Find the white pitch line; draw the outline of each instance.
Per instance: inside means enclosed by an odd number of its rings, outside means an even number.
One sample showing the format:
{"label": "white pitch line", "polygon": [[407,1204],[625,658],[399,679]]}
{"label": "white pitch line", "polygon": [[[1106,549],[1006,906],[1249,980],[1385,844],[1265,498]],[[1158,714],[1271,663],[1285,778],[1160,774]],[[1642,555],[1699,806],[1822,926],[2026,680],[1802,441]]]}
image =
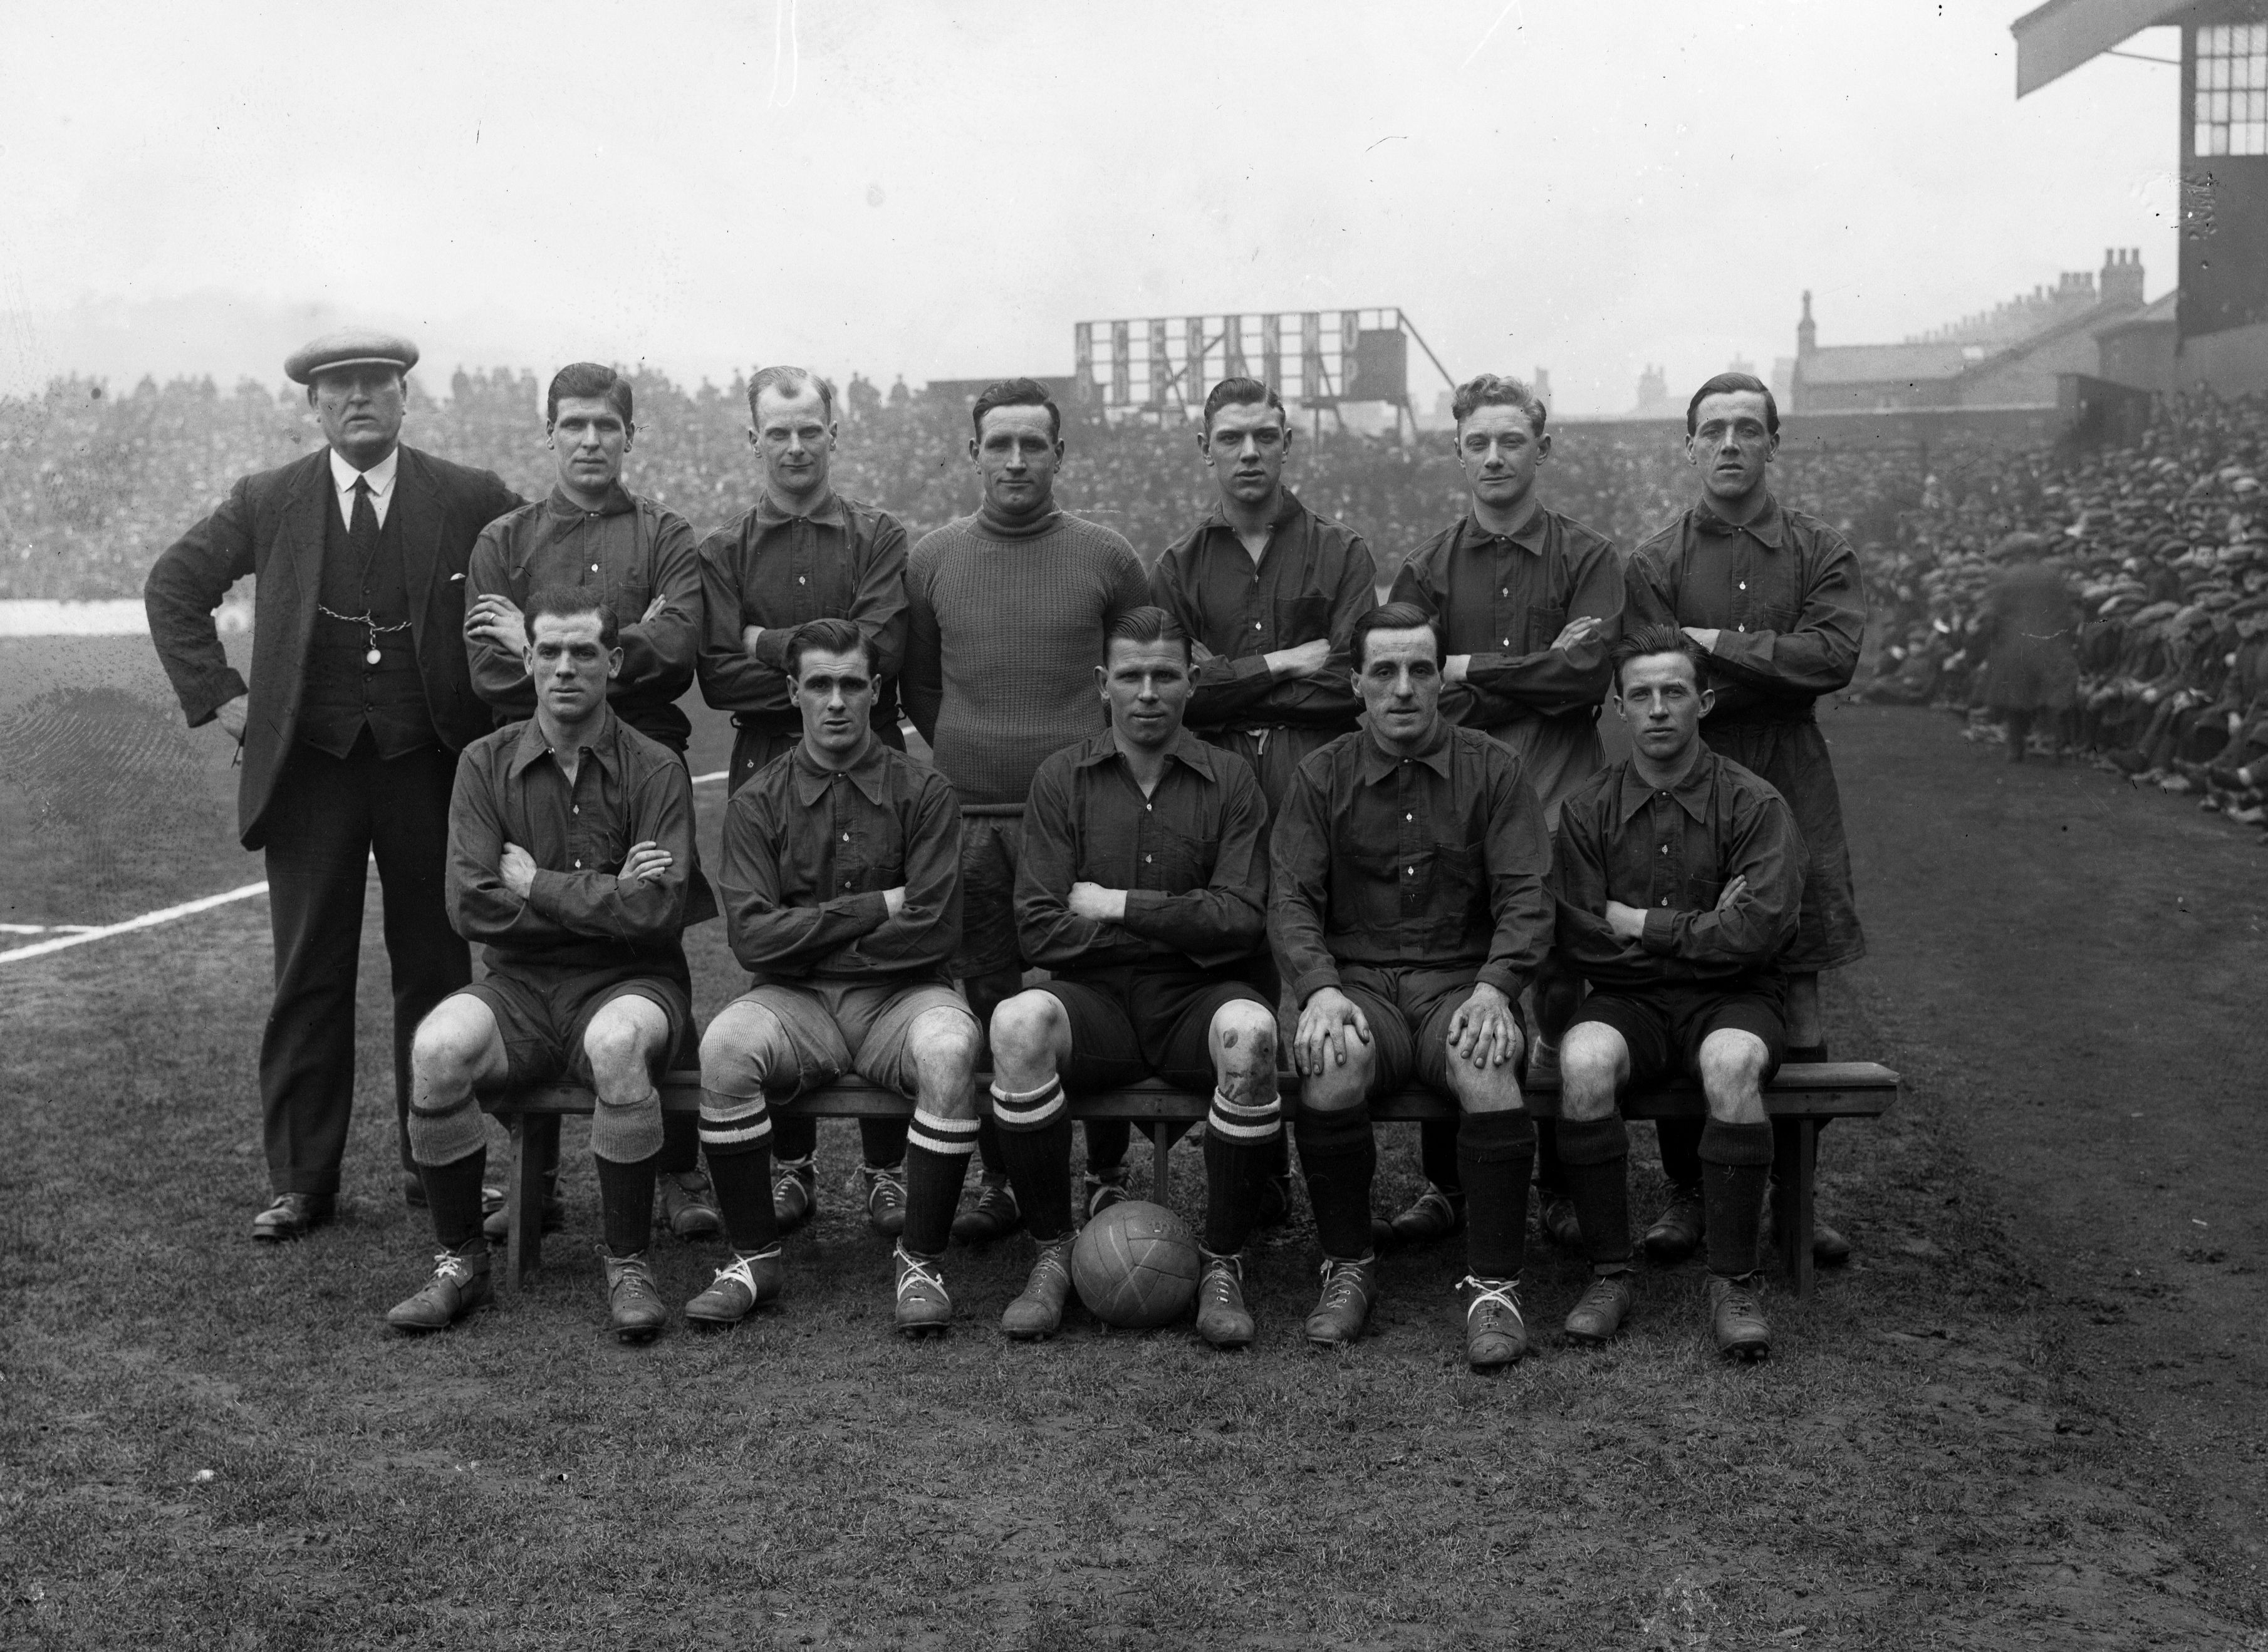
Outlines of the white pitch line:
{"label": "white pitch line", "polygon": [[269,885],[263,881],[144,914],[116,924],[84,930],[0,953],[0,964],[41,955],[126,933],[152,927],[226,903],[267,893]]}
{"label": "white pitch line", "polygon": [[728,771],[720,771],[704,774],[693,776],[691,783],[696,785],[722,781],[728,778]]}

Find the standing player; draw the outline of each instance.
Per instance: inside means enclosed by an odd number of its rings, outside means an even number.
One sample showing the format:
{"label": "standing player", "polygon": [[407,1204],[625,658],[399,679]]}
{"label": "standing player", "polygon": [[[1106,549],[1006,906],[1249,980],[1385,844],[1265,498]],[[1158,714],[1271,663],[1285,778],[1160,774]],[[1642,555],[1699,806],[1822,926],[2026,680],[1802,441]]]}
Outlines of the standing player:
{"label": "standing player", "polygon": [[[1469,493],[1467,512],[1411,553],[1394,580],[1393,600],[1414,603],[1440,625],[1447,651],[1445,704],[1462,725],[1484,730],[1515,750],[1544,808],[1547,828],[1556,831],[1562,802],[1604,764],[1595,721],[1609,682],[1609,657],[1625,606],[1622,561],[1610,540],[1542,504],[1534,484],[1551,450],[1545,405],[1525,383],[1509,377],[1484,373],[1459,386],[1453,399],[1456,455]],[[1409,1243],[1444,1236],[1462,1220],[1453,1125],[1426,1125],[1420,1132],[1427,1191],[1390,1224],[1395,1235]],[[1545,1060],[1574,1005],[1578,985],[1547,962],[1537,985],[1537,1061]],[[1559,1195],[1550,1124],[1537,1126],[1545,1229],[1565,1244],[1573,1243],[1572,1212]]]}
{"label": "standing player", "polygon": [[[684,758],[691,724],[676,703],[693,680],[701,615],[700,581],[693,531],[684,519],[622,486],[622,463],[635,439],[632,387],[612,367],[576,362],[556,372],[546,394],[546,437],[555,457],[556,479],[549,498],[525,505],[489,525],[474,548],[467,580],[467,644],[474,688],[494,711],[499,725],[528,718],[535,708],[521,608],[533,589],[558,586],[580,587],[618,616],[637,616],[618,627],[623,664],[607,689],[609,707],[629,726]],[[658,1221],[682,1239],[719,1237],[723,1228],[698,1164],[696,1123],[688,1114],[665,1114],[666,1144],[659,1160]],[[718,915],[714,898],[696,862],[689,876],[686,921],[697,925]],[[546,1221],[556,1225],[556,1125],[545,1135]],[[501,1239],[508,1221],[501,1190],[493,1190],[488,1236]]]}
{"label": "standing player", "polygon": [[[991,385],[973,404],[970,452],[984,490],[980,512],[936,529],[914,549],[906,576],[910,618],[905,689],[908,710],[962,805],[963,939],[955,969],[981,1024],[1022,982],[1013,902],[1026,799],[1038,765],[1060,748],[1092,736],[1104,725],[1091,676],[1112,625],[1147,601],[1145,572],[1123,536],[1058,509],[1052,489],[1065,451],[1059,412],[1043,385],[1023,378]],[[955,1237],[984,1240],[1012,1230],[1021,1220],[1014,1194],[986,1142],[984,1188],[976,1206],[954,1222]],[[1126,1129],[1098,1134],[1089,1125],[1088,1166],[1099,1187],[1123,1182]]]}
{"label": "standing player", "polygon": [[[523,501],[492,474],[456,466],[399,444],[416,346],[394,336],[355,330],[318,339],[286,360],[286,375],[303,386],[327,440],[324,451],[239,481],[220,506],[158,557],[144,590],[153,642],[192,727],[214,720],[242,747],[238,820],[244,846],[264,851],[275,957],[275,994],[259,1057],[263,1132],[273,1198],[252,1224],[255,1240],[295,1240],[333,1217],[354,1090],[356,985],[369,863],[374,856],[385,894],[385,936],[392,977],[398,1149],[406,1197],[424,1199],[409,1139],[412,1033],[429,1010],[470,979],[469,951],[451,926],[442,896],[454,754],[493,726],[470,683],[461,632],[466,561],[482,527]],[[257,575],[251,686],[228,664],[212,616],[232,583]]]}
{"label": "standing player", "polygon": [[796,628],[783,655],[805,733],[801,742],[732,796],[725,815],[722,874],[730,944],[750,977],[750,989],[718,1015],[703,1041],[701,1131],[736,1257],[687,1309],[688,1320],[714,1326],[735,1324],[779,1290],[778,1218],[770,1186],[770,1144],[778,1131],[765,1096],[821,1087],[849,1070],[914,1097],[902,1235],[895,1256],[897,1329],[910,1334],[944,1329],[953,1312],[939,1266],[979,1125],[972,1083],[979,1029],[946,972],[961,935],[961,844],[957,809],[946,782],[876,737],[870,724],[877,694],[873,647],[853,621],[828,617]]}
{"label": "standing player", "polygon": [[[1847,542],[1820,520],[1784,507],[1770,491],[1768,468],[1778,451],[1778,417],[1772,393],[1753,376],[1726,372],[1704,382],[1689,403],[1687,458],[1701,474],[1702,500],[1638,548],[1627,571],[1631,622],[1679,625],[1707,654],[1715,705],[1700,726],[1704,741],[1771,785],[1792,808],[1808,857],[1797,937],[1779,964],[1787,975],[1787,1060],[1827,1059],[1817,977],[1865,956],[1837,792],[1827,742],[1815,723],[1815,699],[1848,685],[1859,659],[1866,612],[1859,566]],[[1671,1125],[1660,1130],[1664,1166],[1673,1183],[1672,1203],[1646,1236],[1648,1251],[1672,1260],[1695,1249],[1705,1219],[1694,1132]],[[1830,1265],[1848,1260],[1849,1243],[1822,1221],[1815,1227],[1815,1258]],[[1793,1175],[1793,1132],[1777,1132],[1778,1175]]]}
{"label": "standing player", "polygon": [[[1244,759],[1258,778],[1271,811],[1277,809],[1299,764],[1308,754],[1355,728],[1361,704],[1351,683],[1347,649],[1353,621],[1377,606],[1375,564],[1360,535],[1305,506],[1281,479],[1295,439],[1279,395],[1257,380],[1233,376],[1217,382],[1205,399],[1199,445],[1220,495],[1215,509],[1188,535],[1164,553],[1151,572],[1151,596],[1196,640],[1197,665],[1187,725],[1206,741]],[[1278,1133],[1263,1221],[1279,1221],[1289,1206],[1286,1144]]]}
{"label": "standing player", "polygon": [[1015,1194],[1040,1250],[1024,1290],[1003,1313],[1003,1331],[1022,1340],[1055,1332],[1070,1289],[1069,1093],[1113,1088],[1160,1075],[1180,1088],[1212,1091],[1204,1147],[1208,1196],[1196,1328],[1215,1347],[1244,1347],[1255,1332],[1241,1292],[1241,1256],[1281,1133],[1273,974],[1265,954],[1266,803],[1243,760],[1199,741],[1182,726],[1191,690],[1191,640],[1167,611],[1147,606],[1114,624],[1099,677],[1110,727],[1048,758],[1035,775],[1026,814],[1015,901],[1023,955],[1053,978],[1001,1003],[991,1018],[992,1110]]}
{"label": "standing player", "polygon": [[1616,707],[1631,732],[1632,753],[1567,800],[1555,844],[1553,878],[1559,952],[1591,986],[1562,1045],[1561,1159],[1594,1280],[1565,1324],[1570,1339],[1597,1345],[1616,1334],[1631,1306],[1625,1127],[1615,1110],[1623,1093],[1690,1073],[1702,1083],[1708,1114],[1700,1141],[1713,1330],[1719,1351],[1750,1360],[1768,1353],[1770,1331],[1756,1303],[1758,1231],[1773,1139],[1761,1091],[1784,1051],[1785,979],[1776,961],[1794,935],[1804,870],[1803,848],[1787,806],[1768,785],[1703,744],[1698,731],[1712,701],[1698,645],[1676,628],[1653,624],[1628,632],[1617,647]]}
{"label": "standing player", "polygon": [[1523,1042],[1516,1002],[1543,958],[1553,924],[1545,881],[1550,850],[1540,804],[1509,748],[1440,714],[1441,646],[1432,622],[1415,606],[1391,602],[1356,622],[1351,640],[1367,724],[1303,763],[1273,830],[1270,941],[1300,1011],[1293,1058],[1306,1082],[1295,1133],[1324,1259],[1322,1292],[1306,1333],[1317,1346],[1343,1346],[1360,1335],[1378,1289],[1368,1209],[1376,1153],[1366,1102],[1417,1079],[1459,1104],[1458,1164],[1468,1200],[1467,1358],[1475,1369],[1511,1364],[1528,1346],[1517,1298],[1535,1138],[1515,1075]]}
{"label": "standing player", "polygon": [[604,1263],[613,1331],[624,1341],[649,1341],[667,1322],[647,1263],[663,1115],[655,1080],[691,1023],[690,982],[681,940],[692,862],[692,798],[682,759],[633,730],[608,707],[607,687],[623,662],[615,615],[585,587],[538,589],[526,603],[526,665],[538,699],[534,716],[475,740],[460,759],[450,814],[447,903],[459,933],[485,944],[485,977],[445,999],[416,1029],[410,1134],[441,1250],[426,1286],[389,1311],[389,1323],[408,1333],[442,1330],[489,1298],[489,1247],[481,1222],[486,1133],[475,1091],[541,1081],[563,1072],[597,1093],[590,1137],[601,1194]]}
{"label": "standing player", "polygon": [[[711,706],[731,712],[736,730],[727,788],[735,793],[768,763],[796,749],[804,734],[786,666],[786,651],[798,627],[816,618],[845,617],[855,623],[869,647],[873,733],[883,744],[902,750],[898,682],[906,638],[906,535],[894,516],[835,492],[829,475],[837,438],[832,385],[802,367],[775,365],[757,371],[749,386],[750,442],[764,465],[763,493],[736,523],[711,534],[697,549],[705,608],[698,670],[703,697]],[[860,1120],[868,1221],[879,1233],[893,1237],[903,1228],[905,1127],[902,1120]],[[816,1213],[816,1119],[790,1116],[776,1122],[771,1147],[777,1175],[775,1197],[782,1228],[792,1231]]]}
{"label": "standing player", "polygon": [[1151,573],[1151,595],[1194,640],[1197,663],[1186,722],[1191,732],[1247,762],[1274,808],[1306,756],[1355,727],[1361,705],[1351,681],[1346,647],[1354,621],[1377,605],[1375,562],[1360,535],[1304,505],[1281,478],[1295,439],[1279,395],[1256,380],[1233,377],[1216,383],[1205,400],[1200,446],[1220,496],[1212,513],[1162,555]]}

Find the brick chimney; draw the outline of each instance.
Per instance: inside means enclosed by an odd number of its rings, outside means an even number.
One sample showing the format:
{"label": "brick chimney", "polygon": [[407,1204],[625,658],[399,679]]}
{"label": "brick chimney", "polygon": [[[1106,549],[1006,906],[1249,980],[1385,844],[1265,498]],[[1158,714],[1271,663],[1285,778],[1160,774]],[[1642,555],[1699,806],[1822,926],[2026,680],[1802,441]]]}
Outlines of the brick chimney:
{"label": "brick chimney", "polygon": [[1807,289],[1802,294],[1802,311],[1797,331],[1799,358],[1810,356],[1816,348],[1816,328],[1812,312],[1812,292]]}
{"label": "brick chimney", "polygon": [[2104,305],[2127,308],[2140,307],[2144,302],[2145,275],[2139,247],[2123,248],[2107,248],[2099,284],[2099,300]]}

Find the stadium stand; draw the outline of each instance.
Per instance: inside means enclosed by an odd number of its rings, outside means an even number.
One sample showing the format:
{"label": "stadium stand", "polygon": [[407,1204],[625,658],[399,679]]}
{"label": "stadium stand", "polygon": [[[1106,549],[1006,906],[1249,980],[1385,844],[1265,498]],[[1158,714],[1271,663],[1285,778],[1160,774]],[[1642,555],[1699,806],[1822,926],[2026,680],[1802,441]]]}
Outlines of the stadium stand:
{"label": "stadium stand", "polygon": [[1856,691],[1876,701],[1935,705],[1965,718],[1972,740],[1999,741],[1984,640],[1987,594],[2001,567],[1994,552],[2012,532],[2043,535],[2077,608],[2078,703],[2062,722],[2031,737],[2042,756],[2083,755],[2107,771],[2175,793],[2201,793],[2201,805],[2242,824],[2262,824],[2268,753],[2268,401],[2197,396],[2168,400],[2138,443],[2075,456],[2045,453],[1999,456],[1994,464],[1923,476],[1919,496],[1887,537],[1860,541],[1881,647],[1874,674]]}

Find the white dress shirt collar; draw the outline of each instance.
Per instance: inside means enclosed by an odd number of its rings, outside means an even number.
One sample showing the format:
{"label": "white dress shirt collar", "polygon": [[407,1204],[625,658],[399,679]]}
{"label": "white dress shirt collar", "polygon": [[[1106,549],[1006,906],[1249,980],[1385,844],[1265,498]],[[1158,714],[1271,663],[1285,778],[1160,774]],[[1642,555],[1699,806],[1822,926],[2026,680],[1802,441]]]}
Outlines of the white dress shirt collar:
{"label": "white dress shirt collar", "polygon": [[343,523],[351,527],[354,484],[358,478],[366,480],[371,490],[372,505],[379,525],[383,527],[390,505],[390,497],[396,478],[400,452],[398,446],[366,471],[357,471],[335,448],[328,450],[329,466]]}

